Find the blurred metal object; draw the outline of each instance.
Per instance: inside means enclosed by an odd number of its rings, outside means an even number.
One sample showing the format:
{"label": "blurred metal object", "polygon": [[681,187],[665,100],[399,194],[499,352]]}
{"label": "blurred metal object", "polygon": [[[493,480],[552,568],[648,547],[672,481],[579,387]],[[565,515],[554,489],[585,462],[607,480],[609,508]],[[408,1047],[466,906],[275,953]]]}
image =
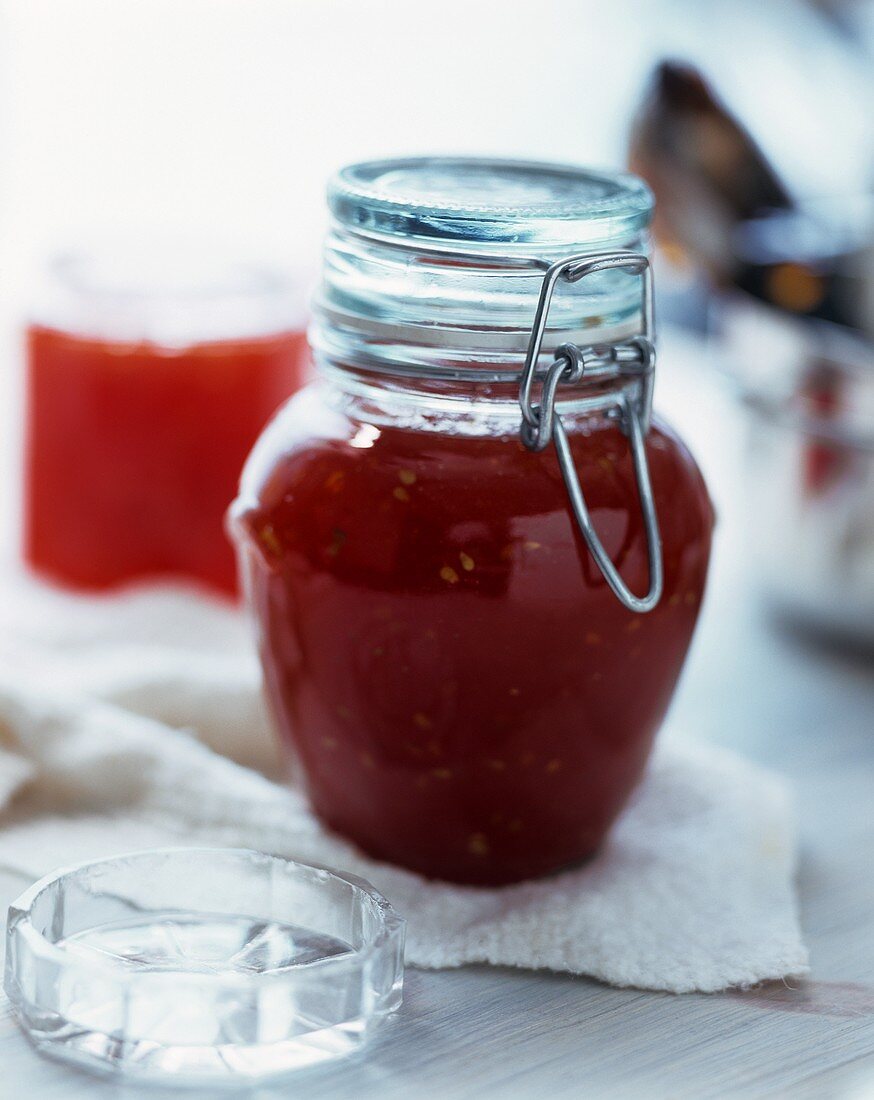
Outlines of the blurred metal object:
{"label": "blurred metal object", "polygon": [[[874,72],[862,46],[816,9],[788,0],[783,18],[766,5],[720,3],[706,8],[707,42],[690,43],[684,59],[665,59],[654,68],[631,129],[628,155],[633,170],[646,179],[657,197],[654,231],[666,257],[702,269],[717,288],[735,283],[738,271],[732,243],[737,225],[778,210],[790,214],[813,198],[867,190],[874,178]],[[736,64],[742,48],[744,65]]]}
{"label": "blurred metal object", "polygon": [[874,345],[841,327],[784,315],[739,292],[725,298],[720,307],[720,325],[723,336],[722,354],[749,414],[746,453],[749,550],[759,569],[764,598],[782,613],[821,632],[874,649]]}
{"label": "blurred metal object", "polygon": [[[790,211],[769,211],[738,225],[732,235],[733,285],[780,311],[816,321],[826,321],[855,330],[874,341],[874,196],[863,195],[806,201]],[[816,343],[818,338],[813,331],[810,338]]]}
{"label": "blurred metal object", "polygon": [[751,136],[696,68],[684,62],[665,60],[656,68],[632,129],[629,151],[630,168],[647,180],[657,197],[654,230],[660,244],[670,253],[678,253],[700,264],[717,285],[731,281],[733,270],[730,247],[735,225],[766,209],[788,209],[793,205],[788,189]]}

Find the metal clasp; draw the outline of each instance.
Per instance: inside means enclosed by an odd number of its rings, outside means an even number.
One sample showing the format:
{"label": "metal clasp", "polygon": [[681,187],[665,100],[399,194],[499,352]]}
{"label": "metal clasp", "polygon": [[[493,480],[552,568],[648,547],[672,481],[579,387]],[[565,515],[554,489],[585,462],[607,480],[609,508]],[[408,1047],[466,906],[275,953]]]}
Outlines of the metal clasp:
{"label": "metal clasp", "polygon": [[[544,276],[520,384],[519,400],[522,413],[521,438],[528,450],[541,451],[553,440],[576,522],[591,553],[611,590],[627,609],[640,613],[650,612],[659,602],[663,585],[662,548],[645,447],[651,409],[655,358],[653,338],[653,296],[651,267],[647,256],[627,250],[569,257],[550,266]],[[628,435],[646,533],[649,571],[649,590],[645,596],[636,596],[624,582],[595,531],[574,464],[567,435],[555,406],[559,385],[579,383],[584,377],[588,380],[618,380],[618,389],[581,399],[583,409],[604,410],[617,417],[621,431]],[[539,403],[532,403],[532,390],[552,298],[559,279],[574,284],[593,272],[617,269],[642,277],[642,331],[624,342],[581,348],[571,342],[558,347],[542,384]]]}

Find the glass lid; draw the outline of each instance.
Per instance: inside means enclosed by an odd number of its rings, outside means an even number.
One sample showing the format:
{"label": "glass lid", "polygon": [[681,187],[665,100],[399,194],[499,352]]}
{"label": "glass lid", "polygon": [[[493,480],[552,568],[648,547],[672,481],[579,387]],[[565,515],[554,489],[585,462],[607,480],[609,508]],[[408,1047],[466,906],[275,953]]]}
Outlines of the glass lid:
{"label": "glass lid", "polygon": [[31,886],[8,911],[5,991],[24,1030],[39,1051],[89,1069],[162,1085],[244,1086],[361,1050],[381,1020],[400,1007],[402,997],[404,924],[384,898],[361,879],[265,853],[242,849],[169,848],[128,854],[57,871]]}
{"label": "glass lid", "polygon": [[564,253],[587,249],[599,242],[637,239],[650,221],[654,199],[643,181],[627,173],[601,172],[570,165],[485,158],[421,157],[360,163],[346,167],[336,174],[328,188],[328,204],[334,217],[349,228],[378,237],[400,236],[470,245],[534,248],[542,252],[558,246]]}

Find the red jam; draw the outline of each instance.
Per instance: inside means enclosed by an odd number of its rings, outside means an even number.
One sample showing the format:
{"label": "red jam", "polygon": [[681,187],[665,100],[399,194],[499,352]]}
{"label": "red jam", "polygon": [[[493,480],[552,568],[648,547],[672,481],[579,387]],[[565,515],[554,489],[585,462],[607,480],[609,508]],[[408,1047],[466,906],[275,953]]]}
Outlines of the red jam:
{"label": "red jam", "polygon": [[268,418],[299,383],[305,342],[303,333],[290,331],[268,336],[200,343],[178,349],[143,343],[117,343],[33,325],[27,333],[27,388],[25,526],[25,557],[32,567],[56,581],[86,589],[104,589],[133,579],[167,575],[186,576],[227,594],[236,592],[235,560],[223,530],[223,516],[236,490],[241,465]]}
{"label": "red jam", "polygon": [[[687,450],[664,424],[653,423],[646,443],[664,551],[664,594],[656,610],[642,616],[626,611],[606,585],[577,532],[553,448],[532,455],[515,435],[469,435],[370,424],[329,412],[306,390],[274,421],[249,464],[235,513],[250,596],[257,614],[268,692],[282,738],[297,761],[313,807],[325,822],[372,854],[435,878],[491,885],[542,875],[592,855],[640,778],[656,731],[665,713],[693,632],[705,584],[713,515],[703,480]],[[627,583],[640,594],[648,588],[646,544],[627,439],[604,420],[575,423],[566,416],[574,457],[597,530]]]}

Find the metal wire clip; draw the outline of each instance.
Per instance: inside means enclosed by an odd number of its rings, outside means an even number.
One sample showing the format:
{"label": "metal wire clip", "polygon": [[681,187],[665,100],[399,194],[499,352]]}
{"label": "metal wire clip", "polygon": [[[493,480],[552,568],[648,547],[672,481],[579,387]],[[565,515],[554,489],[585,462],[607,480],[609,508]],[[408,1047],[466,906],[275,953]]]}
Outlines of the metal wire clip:
{"label": "metal wire clip", "polygon": [[[630,250],[571,256],[549,266],[544,276],[520,384],[519,400],[522,413],[521,440],[530,451],[542,451],[554,440],[560,467],[577,524],[590,551],[611,590],[626,608],[642,614],[657,606],[663,589],[662,548],[645,447],[651,409],[654,368],[652,271],[647,256]],[[646,533],[649,571],[649,591],[642,597],[631,592],[608,555],[592,523],[565,430],[555,406],[559,385],[580,383],[584,377],[589,381],[617,379],[619,386],[607,392],[594,394],[578,403],[586,410],[604,410],[618,419],[621,430],[628,435]],[[532,403],[532,389],[554,290],[560,279],[573,284],[592,273],[614,268],[642,278],[642,332],[626,341],[603,346],[580,347],[570,342],[556,348],[553,362],[546,372],[538,404]]]}

